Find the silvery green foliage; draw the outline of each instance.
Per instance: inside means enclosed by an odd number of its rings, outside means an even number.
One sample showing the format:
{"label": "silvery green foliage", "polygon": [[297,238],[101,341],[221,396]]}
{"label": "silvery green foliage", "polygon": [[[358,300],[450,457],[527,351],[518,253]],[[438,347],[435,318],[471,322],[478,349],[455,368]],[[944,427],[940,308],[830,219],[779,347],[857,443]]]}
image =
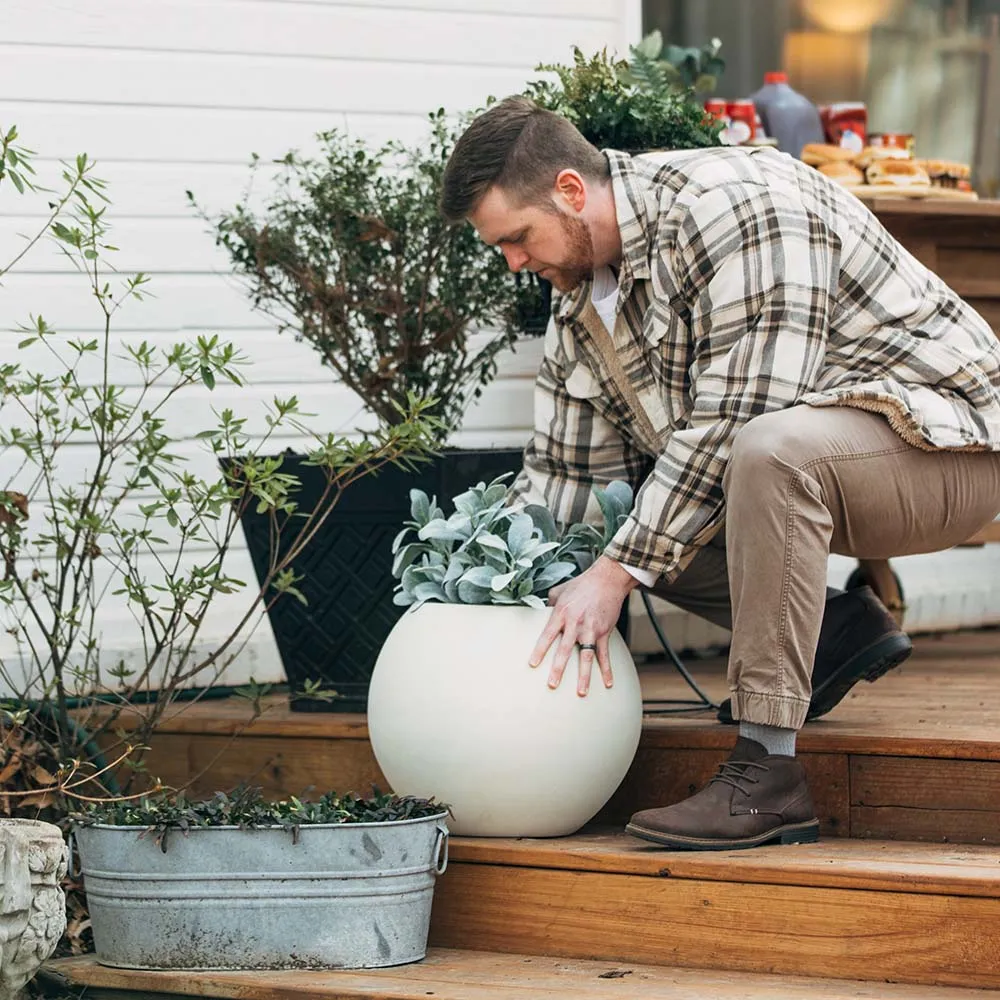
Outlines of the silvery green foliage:
{"label": "silvery green foliage", "polygon": [[545,606],[545,597],[550,589],[588,568],[612,538],[633,507],[632,489],[622,481],[594,491],[604,516],[603,529],[587,524],[573,524],[561,532],[548,509],[542,506],[511,503],[511,489],[501,476],[488,485],[481,482],[453,500],[454,512],[449,517],[421,490],[411,490],[411,519],[393,542],[393,575],[401,581],[393,602],[401,606],[433,601],[448,603]]}

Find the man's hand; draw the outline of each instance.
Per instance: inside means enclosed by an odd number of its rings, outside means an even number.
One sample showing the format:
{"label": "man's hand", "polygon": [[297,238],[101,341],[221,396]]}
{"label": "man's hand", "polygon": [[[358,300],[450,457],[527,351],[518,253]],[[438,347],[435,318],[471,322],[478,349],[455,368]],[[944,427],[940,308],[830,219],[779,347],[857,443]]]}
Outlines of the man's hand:
{"label": "man's hand", "polygon": [[[553,608],[548,622],[531,655],[530,665],[535,668],[541,663],[552,644],[558,642],[548,680],[549,688],[558,688],[572,650],[578,644],[595,645],[598,663],[605,686],[612,687],[613,680],[609,657],[609,635],[616,626],[624,599],[638,584],[637,580],[617,562],[602,555],[591,567],[580,576],[549,591],[549,605]],[[588,693],[594,658],[594,649],[581,649],[579,657],[579,675],[577,693],[582,697]]]}

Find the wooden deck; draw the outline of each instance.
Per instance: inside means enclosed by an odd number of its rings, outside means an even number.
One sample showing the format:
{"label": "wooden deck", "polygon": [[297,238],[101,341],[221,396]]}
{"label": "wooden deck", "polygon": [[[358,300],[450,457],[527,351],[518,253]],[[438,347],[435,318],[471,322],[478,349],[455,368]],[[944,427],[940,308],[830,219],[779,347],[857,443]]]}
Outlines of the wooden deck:
{"label": "wooden deck", "polygon": [[[819,843],[736,852],[669,852],[635,840],[620,832],[632,810],[682,799],[706,781],[735,740],[735,727],[721,726],[710,712],[647,718],[635,762],[621,787],[593,826],[573,837],[550,840],[453,838],[450,867],[436,887],[428,960],[420,965],[372,972],[148,973],[103,969],[90,958],[55,963],[52,968],[76,985],[216,997],[416,1000],[429,995],[447,1000],[550,1000],[623,997],[839,1000],[849,997],[972,999],[1000,985],[1000,631],[919,638],[911,660],[873,685],[861,684],[829,717],[807,725],[799,736],[799,752],[809,773],[824,833]],[[282,698],[271,698],[263,715],[250,723],[247,702],[211,699],[177,712],[154,739],[149,768],[169,782],[207,793],[250,777],[278,796],[311,788],[367,791],[372,781],[386,787],[369,746],[364,716],[291,713]],[[641,669],[644,691],[650,699],[689,697],[679,676],[655,663]],[[726,694],[725,663],[705,660],[692,666],[699,680],[717,700]]]}

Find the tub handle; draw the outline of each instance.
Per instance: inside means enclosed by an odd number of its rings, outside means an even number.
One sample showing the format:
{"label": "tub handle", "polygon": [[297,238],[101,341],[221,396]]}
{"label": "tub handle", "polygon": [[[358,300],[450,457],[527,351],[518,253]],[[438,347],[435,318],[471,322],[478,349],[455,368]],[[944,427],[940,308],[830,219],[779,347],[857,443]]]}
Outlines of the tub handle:
{"label": "tub handle", "polygon": [[78,866],[75,862],[80,862],[79,849],[77,841],[75,829],[71,829],[67,837],[67,862],[68,876],[75,881],[79,880],[82,875],[82,865]]}
{"label": "tub handle", "polygon": [[447,869],[448,865],[449,851],[449,830],[445,825],[439,824],[437,828],[437,837],[434,851],[435,863],[435,868],[437,875],[443,875]]}

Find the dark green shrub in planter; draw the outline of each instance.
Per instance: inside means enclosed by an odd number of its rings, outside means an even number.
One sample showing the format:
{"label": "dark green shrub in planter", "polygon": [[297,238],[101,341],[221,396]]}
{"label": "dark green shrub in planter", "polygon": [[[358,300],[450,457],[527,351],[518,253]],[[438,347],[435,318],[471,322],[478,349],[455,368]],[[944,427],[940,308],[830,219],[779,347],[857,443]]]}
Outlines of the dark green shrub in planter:
{"label": "dark green shrub in planter", "polygon": [[[431,116],[427,143],[409,150],[393,142],[374,149],[335,130],[320,135],[317,155],[287,154],[258,211],[246,199],[229,211],[209,218],[218,243],[226,250],[255,307],[274,318],[278,330],[308,343],[334,378],[354,391],[367,411],[392,424],[400,402],[413,393],[435,401],[442,447],[467,408],[496,374],[497,357],[526,328],[542,333],[549,313],[543,290],[532,276],[516,280],[497,251],[482,244],[470,226],[447,226],[437,210],[442,174],[456,133],[441,111]],[[413,475],[395,468],[351,487],[296,563],[303,601],[278,595],[268,612],[291,688],[293,710],[364,711],[370,674],[379,648],[401,612],[392,603],[391,542],[408,513],[407,495],[411,487],[449,496],[473,482],[520,468],[519,449],[500,452],[449,451]],[[275,538],[280,552],[294,524],[286,517],[260,517],[248,509],[242,519],[258,578],[264,570]],[[296,455],[285,455],[282,468],[301,477],[305,507],[323,483]],[[332,701],[310,695],[317,684],[338,694]]]}

